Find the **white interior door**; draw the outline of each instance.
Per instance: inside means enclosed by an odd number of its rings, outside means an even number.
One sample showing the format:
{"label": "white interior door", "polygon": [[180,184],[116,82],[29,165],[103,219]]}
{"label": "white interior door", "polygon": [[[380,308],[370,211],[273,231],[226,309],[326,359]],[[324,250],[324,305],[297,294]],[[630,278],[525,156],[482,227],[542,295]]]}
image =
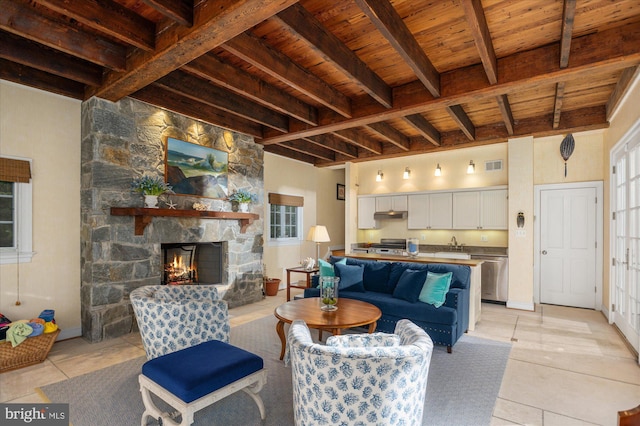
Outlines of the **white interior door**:
{"label": "white interior door", "polygon": [[539,266],[540,288],[540,302],[545,303],[594,309],[596,305],[596,224],[597,193],[594,187],[585,188],[551,189],[540,191],[540,259]]}
{"label": "white interior door", "polygon": [[612,155],[615,166],[615,172],[610,179],[614,184],[612,191],[612,204],[615,218],[612,222],[611,234],[613,246],[611,251],[613,259],[612,275],[612,309],[614,322],[634,348],[640,351],[640,130],[636,136]]}

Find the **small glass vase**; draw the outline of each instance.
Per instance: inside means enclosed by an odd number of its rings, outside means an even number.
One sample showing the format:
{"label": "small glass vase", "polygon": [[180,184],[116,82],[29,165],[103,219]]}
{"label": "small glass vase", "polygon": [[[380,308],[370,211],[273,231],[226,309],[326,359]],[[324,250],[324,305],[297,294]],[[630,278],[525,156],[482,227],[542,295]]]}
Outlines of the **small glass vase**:
{"label": "small glass vase", "polygon": [[406,242],[406,246],[407,254],[411,257],[417,257],[419,253],[419,242],[417,238],[408,238]]}
{"label": "small glass vase", "polygon": [[338,301],[338,293],[339,277],[320,277],[320,292],[321,310],[326,311],[334,311],[338,309],[337,305]]}

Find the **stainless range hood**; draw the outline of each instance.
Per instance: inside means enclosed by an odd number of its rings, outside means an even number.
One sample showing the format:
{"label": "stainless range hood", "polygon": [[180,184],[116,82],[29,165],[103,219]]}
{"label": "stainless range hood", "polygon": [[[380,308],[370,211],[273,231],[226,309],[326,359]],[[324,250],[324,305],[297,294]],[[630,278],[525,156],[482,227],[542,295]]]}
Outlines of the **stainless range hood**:
{"label": "stainless range hood", "polygon": [[376,220],[389,219],[406,219],[407,217],[407,211],[386,211],[384,212],[375,212],[374,215],[374,219]]}

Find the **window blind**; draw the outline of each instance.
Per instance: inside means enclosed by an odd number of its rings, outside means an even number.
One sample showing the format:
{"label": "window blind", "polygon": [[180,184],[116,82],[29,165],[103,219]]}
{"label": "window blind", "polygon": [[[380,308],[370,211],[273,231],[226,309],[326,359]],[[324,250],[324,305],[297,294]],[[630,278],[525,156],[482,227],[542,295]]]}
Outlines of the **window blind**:
{"label": "window blind", "polygon": [[30,164],[28,161],[5,158],[0,157],[0,181],[16,182],[21,183],[28,183],[31,177]]}
{"label": "window blind", "polygon": [[282,194],[274,193],[269,193],[268,199],[270,204],[274,204],[281,205],[297,207],[302,207],[304,199],[303,197]]}

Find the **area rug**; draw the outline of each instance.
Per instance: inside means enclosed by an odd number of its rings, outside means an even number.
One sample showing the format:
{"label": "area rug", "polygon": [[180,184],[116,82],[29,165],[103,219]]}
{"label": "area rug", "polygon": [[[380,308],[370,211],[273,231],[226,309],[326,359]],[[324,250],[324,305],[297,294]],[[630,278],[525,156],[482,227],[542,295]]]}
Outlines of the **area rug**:
{"label": "area rug", "polygon": [[[455,344],[452,354],[448,354],[443,346],[435,346],[430,369],[426,401],[424,410],[423,425],[489,425],[511,348],[510,344],[483,339],[465,335]],[[217,425],[231,426],[266,425],[280,426],[293,425],[291,369],[279,360],[280,343],[275,330],[276,318],[267,317],[231,329],[231,343],[262,356],[268,371],[268,382],[261,392],[266,409],[266,420],[261,422],[257,406],[244,392],[236,393],[196,413],[194,425],[210,426]],[[143,408],[137,377],[146,358],[141,357],[123,363],[67,380],[42,387],[40,391],[52,403],[70,403],[70,420],[73,426],[90,426],[139,425]],[[158,424],[150,420],[149,425]]]}

